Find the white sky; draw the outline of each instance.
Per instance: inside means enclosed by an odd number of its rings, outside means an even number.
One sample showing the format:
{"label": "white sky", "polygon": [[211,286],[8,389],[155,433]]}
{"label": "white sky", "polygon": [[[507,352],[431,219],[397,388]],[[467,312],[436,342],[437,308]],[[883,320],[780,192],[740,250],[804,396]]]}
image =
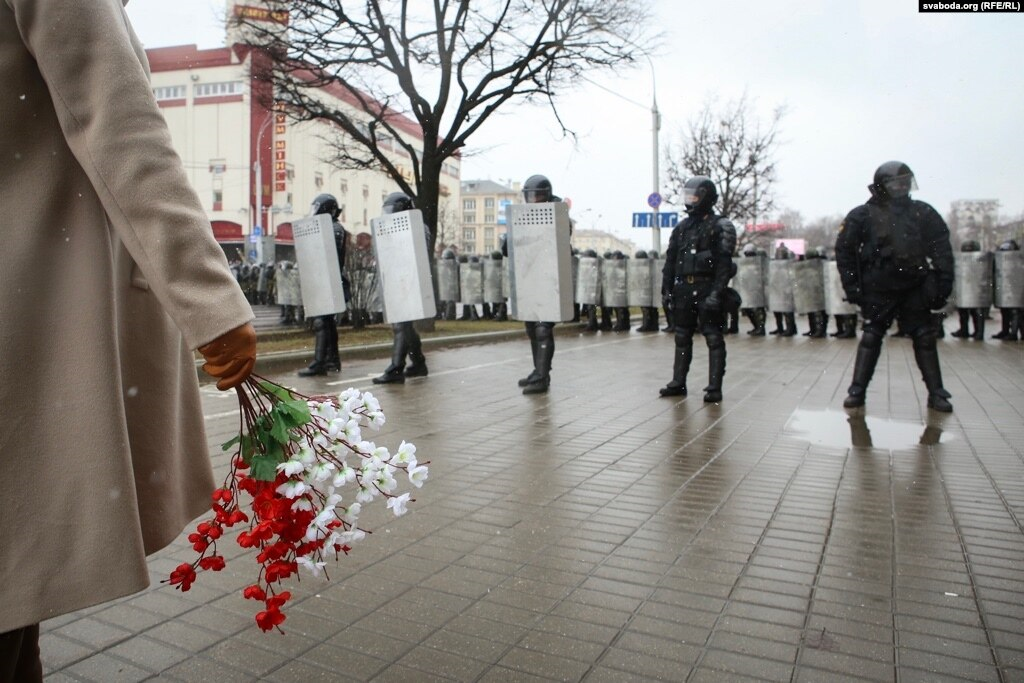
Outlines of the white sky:
{"label": "white sky", "polygon": [[[766,121],[772,108],[785,105],[776,192],[779,207],[796,209],[807,221],[823,215],[843,214],[867,198],[866,188],[877,165],[892,158],[907,162],[915,172],[920,188],[914,197],[932,203],[944,216],[956,199],[997,198],[1003,215],[1024,214],[1024,75],[1024,14],[918,13],[916,0],[656,0],[652,4],[665,35],[663,48],[652,60],[662,120],[660,147],[678,140],[686,123],[712,95],[725,102],[747,92]],[[618,76],[601,76],[564,95],[559,105],[564,122],[579,135],[576,143],[563,138],[546,105],[513,108],[489,120],[471,141],[474,154],[463,161],[462,179],[522,180],[534,173],[546,173],[558,194],[571,198],[578,227],[604,229],[650,247],[650,230],[630,229],[631,213],[649,210],[644,201],[653,188],[651,114],[652,67],[646,62]],[[127,10],[146,47],[195,43],[204,48],[222,45],[224,0],[132,0]]]}

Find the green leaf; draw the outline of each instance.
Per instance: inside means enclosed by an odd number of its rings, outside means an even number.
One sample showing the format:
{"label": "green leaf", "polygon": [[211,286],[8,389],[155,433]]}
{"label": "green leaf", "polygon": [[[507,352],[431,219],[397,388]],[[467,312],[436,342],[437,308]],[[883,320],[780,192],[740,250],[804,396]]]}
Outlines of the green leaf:
{"label": "green leaf", "polygon": [[284,419],[275,419],[272,427],[269,433],[273,438],[276,441],[281,444],[285,444],[289,443],[291,436],[289,428]]}
{"label": "green leaf", "polygon": [[272,395],[282,401],[289,401],[292,397],[291,392],[286,388],[265,382],[260,382],[259,385],[262,390],[268,394]]}
{"label": "green leaf", "polygon": [[289,418],[290,420],[289,424],[290,428],[300,426],[309,422],[312,420],[311,412],[306,401],[298,399],[294,400],[283,401],[275,406],[275,410],[280,412],[280,414]]}
{"label": "green leaf", "polygon": [[234,445],[240,443],[242,437],[239,435],[221,445],[222,450],[226,451],[230,449]]}
{"label": "green leaf", "polygon": [[272,457],[265,455],[253,456],[250,465],[251,476],[255,479],[261,481],[272,481],[276,478],[277,472],[276,467],[278,463]]}

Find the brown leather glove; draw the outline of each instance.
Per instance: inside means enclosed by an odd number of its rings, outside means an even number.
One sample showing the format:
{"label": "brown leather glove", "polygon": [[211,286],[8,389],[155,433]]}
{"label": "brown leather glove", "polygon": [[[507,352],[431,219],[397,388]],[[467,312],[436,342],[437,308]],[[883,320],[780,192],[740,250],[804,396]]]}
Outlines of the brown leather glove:
{"label": "brown leather glove", "polygon": [[219,380],[215,386],[222,391],[237,387],[251,374],[255,363],[256,351],[256,334],[252,323],[247,323],[222,335],[216,339],[202,346],[197,350],[204,356],[206,363],[201,367],[205,372]]}

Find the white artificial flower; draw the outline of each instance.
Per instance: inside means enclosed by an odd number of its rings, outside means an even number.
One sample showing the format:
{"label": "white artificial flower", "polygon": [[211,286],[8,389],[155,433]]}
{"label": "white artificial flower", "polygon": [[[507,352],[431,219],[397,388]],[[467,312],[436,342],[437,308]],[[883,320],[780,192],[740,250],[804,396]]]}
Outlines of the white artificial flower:
{"label": "white artificial flower", "polygon": [[357,474],[354,469],[346,465],[336,473],[332,482],[333,486],[340,489],[344,484],[354,482]]}
{"label": "white artificial flower", "polygon": [[378,400],[369,392],[365,392],[362,396],[362,405],[366,413],[380,412],[380,405]]}
{"label": "white artificial flower", "polygon": [[303,497],[295,500],[291,507],[291,509],[298,511],[312,511],[314,508],[311,501],[307,498]]}
{"label": "white artificial flower", "polygon": [[310,469],[310,474],[315,482],[322,482],[332,477],[335,470],[334,464],[327,462],[319,462]]}
{"label": "white artificial flower", "polygon": [[356,496],[357,502],[364,503],[372,502],[373,500],[379,493],[373,486],[360,486],[359,490]]}
{"label": "white artificial flower", "polygon": [[319,577],[321,572],[322,567],[324,567],[326,563],[322,561],[315,562],[307,557],[297,557],[296,559],[297,563],[301,565],[310,571],[314,577]]}
{"label": "white artificial flower", "polygon": [[301,473],[305,470],[305,465],[300,460],[290,459],[276,466],[277,471],[283,472],[288,476],[292,476]]}
{"label": "white artificial flower", "polygon": [[400,516],[406,513],[408,508],[406,508],[410,495],[408,492],[398,496],[390,497],[387,502],[387,508],[392,510],[396,516]]}
{"label": "white artificial flower", "polygon": [[415,466],[417,461],[415,456],[416,450],[416,446],[405,441],[402,441],[395,455],[393,462],[396,464],[401,464],[408,465],[411,467]]}
{"label": "white artificial flower", "polygon": [[351,525],[355,523],[361,511],[361,503],[357,502],[351,505],[345,510],[341,516],[341,519],[346,523]]}
{"label": "white artificial flower", "polygon": [[332,492],[331,492],[326,499],[325,508],[329,507],[333,509],[335,507],[340,504],[343,498],[342,495]]}
{"label": "white artificial flower", "polygon": [[392,474],[390,466],[384,469],[378,470],[376,478],[373,480],[379,489],[386,493],[390,492],[398,485]]}
{"label": "white artificial flower", "polygon": [[427,480],[428,476],[428,468],[424,465],[416,465],[414,464],[408,468],[408,476],[411,483],[418,488],[422,487],[423,482]]}
{"label": "white artificial flower", "polygon": [[359,390],[350,387],[339,394],[339,402],[343,403],[347,402],[350,398],[359,398],[360,394]]}
{"label": "white artificial flower", "polygon": [[299,461],[308,466],[316,462],[316,456],[314,452],[304,445],[295,457]]}
{"label": "white artificial flower", "polygon": [[380,410],[367,414],[367,418],[369,421],[369,426],[375,430],[379,430],[384,425],[386,421],[384,413]]}
{"label": "white artificial flower", "polygon": [[292,499],[297,498],[305,493],[308,489],[307,485],[303,482],[299,481],[288,481],[276,488],[276,492],[287,498]]}

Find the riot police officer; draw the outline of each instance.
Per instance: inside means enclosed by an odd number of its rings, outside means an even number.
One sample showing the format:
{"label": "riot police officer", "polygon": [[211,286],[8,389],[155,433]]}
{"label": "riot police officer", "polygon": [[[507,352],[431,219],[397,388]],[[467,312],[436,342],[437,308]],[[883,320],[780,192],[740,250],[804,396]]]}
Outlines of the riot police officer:
{"label": "riot police officer", "polygon": [[765,326],[767,310],[766,305],[765,281],[767,277],[766,257],[763,252],[759,252],[754,244],[749,243],[743,247],[737,268],[737,275],[734,279],[736,289],[740,295],[742,304],[739,311],[751,322],[752,328],[747,334],[755,336],[766,336]]}
{"label": "riot police officer", "polygon": [[[954,285],[954,297],[959,318],[960,328],[952,333],[952,337],[984,340],[985,315],[992,302],[992,284],[991,280],[992,262],[992,253],[982,252],[980,243],[976,240],[968,240],[961,244],[960,253],[955,256],[956,262]],[[969,329],[972,321],[974,329],[973,335]]]}
{"label": "riot police officer", "polygon": [[1001,330],[991,338],[1009,341],[1024,340],[1024,257],[1016,240],[1010,238],[999,245],[994,258],[995,273],[994,282],[994,304],[1001,311]]}
{"label": "riot police officer", "polygon": [[[526,321],[524,324],[531,346],[534,368],[526,377],[519,380],[518,385],[523,388],[523,394],[532,394],[547,393],[550,382],[550,372],[555,349],[554,322],[540,322]],[[561,198],[554,195],[552,185],[549,179],[542,175],[532,175],[525,182],[522,190],[525,203],[561,202]]]}
{"label": "riot police officer", "polygon": [[[429,375],[423,352],[421,339],[412,320],[392,324],[393,338],[393,345],[391,361],[382,374],[372,379],[374,384],[404,383],[407,377],[419,377]],[[381,212],[386,215],[415,209],[413,200],[403,192],[393,192],[385,198]],[[410,362],[407,367],[406,362],[408,356]]]}
{"label": "riot police officer", "polygon": [[682,198],[687,217],[674,228],[667,247],[662,289],[671,293],[672,319],[675,329],[675,353],[672,380],[659,392],[663,396],[687,395],[686,379],[692,358],[693,335],[699,325],[709,351],[709,383],[705,390],[704,402],[722,401],[722,384],[726,363],[723,310],[728,282],[732,274],[732,257],[736,240],[735,228],[729,219],[714,212],[714,205],[718,198],[717,188],[710,178],[696,175],[685,182]]}
{"label": "riot police officer", "polygon": [[[336,314],[316,316],[312,323],[315,337],[314,358],[308,367],[298,372],[299,376],[318,376],[340,371],[341,365],[338,343],[338,335]],[[341,209],[335,197],[327,192],[314,197],[311,207],[310,216],[325,214],[331,216],[339,266],[339,270],[342,274],[342,282],[348,299],[348,288],[345,284],[344,266],[347,243],[347,234],[338,220]]]}
{"label": "riot police officer", "polygon": [[442,320],[456,320],[456,303],[459,298],[459,265],[454,251],[450,248],[446,248],[442,253],[441,260],[437,265],[438,277],[438,287],[441,313],[440,314]]}
{"label": "riot police officer", "polygon": [[943,388],[934,327],[931,323],[930,310],[940,308],[951,293],[954,279],[952,250],[947,225],[932,206],[909,197],[916,184],[912,170],[903,162],[889,161],[877,168],[870,189],[871,199],[848,214],[840,227],[835,247],[837,262],[847,300],[860,305],[864,322],[862,336],[858,346],[853,376],[843,407],[852,408],[864,405],[866,391],[879,357],[884,336],[894,320],[899,318],[912,338],[915,358],[928,391],[928,408],[951,413],[950,394]]}

